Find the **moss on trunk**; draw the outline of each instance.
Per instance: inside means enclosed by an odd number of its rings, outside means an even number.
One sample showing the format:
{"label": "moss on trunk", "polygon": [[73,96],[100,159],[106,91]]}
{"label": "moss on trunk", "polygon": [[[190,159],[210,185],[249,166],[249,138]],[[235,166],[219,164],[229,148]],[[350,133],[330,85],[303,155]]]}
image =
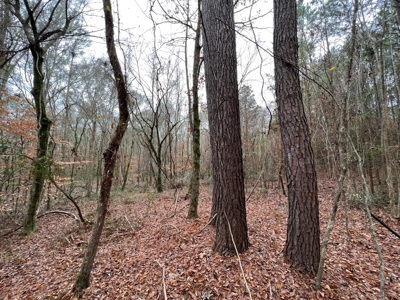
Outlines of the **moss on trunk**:
{"label": "moss on trunk", "polygon": [[33,180],[31,187],[27,213],[25,217],[23,228],[20,235],[28,235],[36,230],[36,218],[39,205],[42,198],[44,185],[48,172],[49,165],[48,154],[48,146],[50,134],[50,130],[52,122],[47,116],[46,111],[46,107],[44,99],[44,94],[43,87],[44,83],[43,68],[43,59],[44,50],[38,45],[31,45],[30,48],[33,58],[33,68],[34,72],[32,93],[35,103],[36,113],[38,128],[38,137],[36,157],[34,161]]}

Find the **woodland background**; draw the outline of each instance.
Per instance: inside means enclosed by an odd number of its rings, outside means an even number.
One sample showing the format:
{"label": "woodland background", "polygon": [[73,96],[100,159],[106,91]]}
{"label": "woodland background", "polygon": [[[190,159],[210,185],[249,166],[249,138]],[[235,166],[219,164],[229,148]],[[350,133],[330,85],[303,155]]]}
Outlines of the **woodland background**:
{"label": "woodland background", "polygon": [[[253,280],[252,290],[260,299],[321,297],[351,299],[377,298],[379,293],[377,257],[373,266],[368,263],[374,245],[368,234],[362,217],[365,200],[390,227],[399,231],[400,201],[400,108],[399,1],[360,1],[356,21],[356,34],[352,35],[353,2],[328,0],[298,1],[299,68],[304,106],[310,130],[320,188],[322,231],[325,226],[340,173],[339,150],[340,115],[343,111],[342,101],[346,98],[347,145],[345,190],[342,205],[340,232],[335,234],[330,268],[343,265],[342,273],[336,269],[329,274],[321,292],[313,291],[311,281],[288,271],[280,264],[285,222],[285,177],[277,113],[274,102],[274,82],[272,66],[271,28],[265,25],[272,16],[271,6],[261,1],[236,1],[236,27],[238,42],[239,91],[242,145],[248,208],[253,245],[244,263],[257,255],[263,260],[273,252],[278,263],[271,269],[261,263],[260,270],[269,274]],[[5,299],[58,297],[63,297],[73,280],[88,230],[59,214],[43,215],[50,211],[63,211],[78,217],[71,200],[80,206],[86,219],[93,219],[95,201],[99,194],[104,150],[118,121],[118,105],[112,70],[108,58],[94,53],[91,49],[105,47],[103,36],[104,28],[94,28],[91,23],[102,15],[102,10],[81,0],[68,1],[76,16],[65,35],[50,40],[43,67],[46,112],[52,122],[48,154],[51,159],[39,211],[39,231],[25,241],[14,232],[24,220],[33,174],[32,162],[35,157],[38,139],[34,100],[31,92],[35,68],[24,38],[23,29],[4,1],[0,0],[0,166],[1,278],[0,295]],[[118,54],[121,58],[130,97],[130,118],[128,128],[120,147],[115,170],[112,201],[104,252],[111,251],[115,260],[119,247],[131,239],[151,241],[152,236],[157,237],[156,249],[179,247],[167,253],[196,254],[199,264],[194,272],[185,267],[173,269],[154,254],[151,262],[156,288],[137,291],[124,297],[162,298],[163,280],[170,287],[177,283],[177,291],[168,290],[175,300],[178,296],[206,299],[212,295],[222,298],[249,297],[240,278],[239,266],[234,258],[228,262],[213,256],[206,234],[213,230],[206,226],[209,215],[209,185],[213,182],[203,70],[200,71],[200,170],[201,190],[199,220],[192,224],[184,218],[185,198],[192,170],[191,75],[197,6],[189,1],[148,1],[142,12],[144,18],[151,26],[143,32],[136,28],[124,27],[121,7],[115,10]],[[49,283],[50,291],[41,285],[18,296],[23,290],[10,290],[9,278],[16,275],[18,266],[28,267],[27,254],[37,265],[31,268],[48,268],[38,277],[51,278],[57,267],[45,259],[41,249],[55,249],[63,266],[70,259],[73,269],[62,283]],[[378,229],[387,262],[387,297],[394,299],[399,296],[399,245],[386,230]],[[364,258],[362,263],[346,262],[345,250],[353,253],[352,247]],[[236,290],[218,274],[232,268],[234,281],[240,285]],[[90,291],[92,299],[104,297],[106,281]],[[114,265],[97,266],[102,278],[117,272]],[[134,267],[140,259],[123,250],[122,260]],[[152,274],[126,271],[139,282]],[[210,257],[214,259],[214,271],[201,264]],[[273,212],[277,215],[271,223],[262,219]],[[352,36],[355,42],[353,56],[349,56]],[[353,69],[350,81],[346,73],[350,62]],[[189,275],[194,288],[183,286]],[[63,24],[63,13],[51,17]],[[147,250],[139,245],[136,250],[143,255]],[[21,282],[13,282],[18,288],[28,277],[22,277]],[[294,283],[298,285],[296,292],[288,289]],[[362,248],[349,246],[350,240]],[[54,285],[62,287],[54,295]],[[370,277],[364,267],[377,276]],[[43,20],[49,17],[43,8]],[[167,219],[172,211],[176,219]],[[277,270],[273,276],[265,270]],[[118,295],[113,286],[110,295]],[[208,284],[195,285],[208,279]],[[104,264],[106,255],[98,260]],[[203,279],[196,278],[204,271]]]}

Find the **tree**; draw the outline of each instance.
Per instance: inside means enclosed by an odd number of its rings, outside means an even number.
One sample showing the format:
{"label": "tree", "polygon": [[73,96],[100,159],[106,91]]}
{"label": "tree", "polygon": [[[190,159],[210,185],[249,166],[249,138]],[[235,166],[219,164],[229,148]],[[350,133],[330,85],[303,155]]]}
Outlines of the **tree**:
{"label": "tree", "polygon": [[199,104],[199,79],[201,62],[200,57],[201,47],[200,43],[201,27],[201,0],[198,0],[198,19],[195,36],[195,45],[193,63],[192,85],[193,103],[192,145],[193,167],[189,189],[190,203],[187,218],[197,218],[198,216],[197,210],[198,206],[199,187],[200,175],[200,127]]}
{"label": "tree", "polygon": [[76,279],[73,289],[75,296],[81,297],[83,290],[89,286],[90,280],[90,275],[98,247],[109,203],[114,171],[117,159],[119,147],[128,125],[129,117],[129,111],[128,106],[129,96],[124,75],[117,56],[114,38],[114,25],[110,0],[103,0],[103,7],[105,19],[105,32],[108,56],[112,67],[118,96],[119,112],[119,118],[117,126],[110,140],[107,149],[103,152],[104,162],[104,169],[102,178],[100,195],[97,207],[97,212],[95,221],[79,274]]}
{"label": "tree", "polygon": [[[63,36],[67,34],[67,31],[74,27],[74,22],[80,14],[78,10],[69,8],[69,1],[58,0],[50,4],[39,1],[32,3],[24,0],[22,9],[20,0],[6,2],[11,12],[18,20],[23,30],[28,43],[28,47],[32,56],[33,80],[33,87],[31,92],[34,100],[38,127],[38,137],[36,157],[34,161],[33,181],[31,186],[27,213],[25,217],[22,234],[27,235],[33,232],[36,228],[36,217],[44,186],[49,166],[48,153],[48,146],[52,121],[47,115],[44,85],[45,77],[43,67],[47,50],[59,39]],[[46,11],[50,12],[47,14],[43,13]],[[62,23],[61,18],[65,18]]]}
{"label": "tree", "polygon": [[393,6],[395,7],[397,15],[397,21],[399,25],[400,22],[400,0],[393,0]]}
{"label": "tree", "polygon": [[251,87],[247,85],[243,85],[239,90],[239,103],[240,107],[241,129],[243,153],[245,180],[254,179],[253,176],[256,176],[258,172],[257,167],[260,166],[260,162],[257,162],[255,150],[255,140],[261,129],[260,126],[264,118],[261,108],[257,105],[256,100]]}
{"label": "tree", "polygon": [[340,110],[339,123],[339,135],[338,139],[339,157],[340,171],[337,190],[336,191],[330,217],[328,223],[322,242],[320,262],[316,278],[316,288],[319,289],[321,283],[324,264],[327,249],[330,235],[334,227],[334,224],[340,198],[345,196],[344,193],[344,184],[347,176],[348,150],[348,142],[347,138],[348,134],[348,114],[349,102],[351,94],[351,81],[356,43],[356,25],[358,9],[358,0],[354,0],[354,5],[352,21],[352,29],[350,39],[350,44],[348,57],[350,58],[347,67],[346,94],[344,98],[342,98]]}
{"label": "tree", "polygon": [[5,68],[7,57],[7,47],[6,40],[9,24],[11,20],[10,12],[9,8],[5,3],[1,2],[0,5],[0,91],[5,90],[9,75],[9,71]]}
{"label": "tree", "polygon": [[298,66],[298,50],[296,0],[274,0],[274,39],[275,89],[284,158],[286,169],[286,175],[288,187],[288,201],[289,209],[286,244],[284,253],[285,259],[291,266],[303,272],[313,274],[317,271],[320,257],[320,237],[317,183],[313,151],[311,145],[311,139],[303,105]]}
{"label": "tree", "polygon": [[237,79],[237,69],[236,46],[234,24],[234,6],[233,1],[214,0],[204,0],[203,5],[203,40],[207,101],[210,132],[210,140],[212,155],[213,191],[212,218],[215,217],[216,235],[214,250],[222,255],[227,255],[235,253],[235,248],[240,252],[247,250],[249,246],[246,216],[243,167],[241,143],[238,88]]}
{"label": "tree", "polygon": [[[163,164],[166,160],[164,154],[167,142],[171,147],[172,139],[172,132],[181,122],[177,113],[173,115],[178,117],[174,119],[172,115],[175,110],[171,102],[174,98],[174,93],[177,89],[177,85],[173,67],[171,67],[170,63],[162,64],[158,57],[154,56],[152,68],[153,75],[151,79],[152,82],[150,92],[143,89],[144,95],[135,92],[134,101],[131,106],[132,114],[134,117],[135,124],[142,137],[141,142],[148,151],[151,158],[155,164],[155,168],[150,164],[156,186],[157,192],[163,192],[163,175],[165,172],[163,169]],[[162,81],[164,74],[166,77],[166,82]]]}

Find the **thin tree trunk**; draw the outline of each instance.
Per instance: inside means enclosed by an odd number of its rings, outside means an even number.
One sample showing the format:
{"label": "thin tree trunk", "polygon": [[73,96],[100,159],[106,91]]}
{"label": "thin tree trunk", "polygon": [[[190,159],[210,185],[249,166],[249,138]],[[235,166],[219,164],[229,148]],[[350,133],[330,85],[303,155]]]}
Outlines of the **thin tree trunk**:
{"label": "thin tree trunk", "polygon": [[123,181],[121,189],[123,192],[124,190],[125,189],[128,177],[133,154],[134,142],[133,138],[132,137],[132,142],[131,144],[130,151],[128,159],[127,165],[124,167],[122,177],[123,175]]}
{"label": "thin tree trunk", "polygon": [[340,175],[335,197],[327,227],[323,238],[323,242],[321,250],[321,255],[315,285],[318,290],[321,285],[322,278],[325,259],[327,249],[330,235],[334,227],[337,210],[340,197],[344,197],[343,193],[344,185],[347,176],[348,158],[347,144],[348,140],[348,111],[351,92],[350,88],[352,75],[354,54],[356,42],[356,25],[358,9],[358,0],[355,0],[354,5],[352,22],[351,45],[349,56],[350,60],[348,65],[346,82],[347,84],[346,94],[341,103],[339,129],[339,153]]}
{"label": "thin tree trunk", "polygon": [[96,164],[97,160],[96,147],[96,139],[97,123],[96,118],[93,118],[92,123],[92,131],[89,143],[89,160],[93,161],[88,166],[88,174],[86,188],[86,197],[90,198],[92,193],[93,187],[93,179],[96,174]]}
{"label": "thin tree trunk", "polygon": [[[392,65],[396,90],[396,93],[397,99],[400,99],[400,85],[399,81],[400,79],[398,75],[399,73],[397,67],[396,69],[394,53],[393,44],[391,43],[390,49]],[[393,217],[399,219],[400,217],[400,194],[398,193],[393,197],[397,198],[392,201],[394,202],[392,211],[391,212]],[[398,163],[393,165],[394,168],[393,173],[394,173],[393,178],[397,180],[397,184],[399,190],[400,183],[398,179],[398,175],[397,175],[399,171],[398,167]],[[391,26],[389,26],[389,33],[391,33]],[[398,11],[399,14],[400,12],[400,7],[397,7]],[[395,105],[394,106],[392,102],[392,109],[394,109]],[[393,118],[395,118],[395,115],[393,111]],[[396,201],[394,200],[397,200],[397,208],[395,203]],[[397,137],[399,137],[398,134],[397,132]],[[397,149],[397,154],[399,153]],[[398,119],[397,122],[399,124]],[[373,192],[372,190],[372,194],[374,194]]]}
{"label": "thin tree trunk", "polygon": [[365,212],[367,216],[370,230],[375,248],[377,252],[380,264],[379,270],[380,290],[380,299],[383,300],[385,299],[385,265],[383,256],[381,248],[378,242],[376,233],[374,225],[372,220],[372,216],[368,204],[372,202],[372,198],[370,193],[368,189],[368,186],[363,173],[363,165],[361,157],[358,153],[356,148],[355,148],[354,144],[351,144],[353,150],[357,157],[358,166],[360,174],[363,190],[364,206]]}
{"label": "thin tree trunk", "polygon": [[194,56],[193,67],[193,85],[192,89],[193,93],[193,114],[192,143],[193,163],[193,167],[191,179],[189,192],[190,198],[190,202],[188,214],[188,218],[198,218],[198,202],[200,179],[200,128],[199,105],[198,84],[199,80],[200,64],[200,54],[201,48],[200,44],[201,26],[201,0],[198,0],[198,19],[196,31],[195,42]]}
{"label": "thin tree trunk", "polygon": [[185,45],[184,43],[185,49],[184,51],[185,55],[185,73],[187,90],[188,102],[188,110],[189,128],[189,132],[193,131],[193,126],[192,107],[192,103],[191,96],[189,79],[188,64],[188,58],[187,54],[188,46],[188,34],[189,28],[188,23],[189,25],[190,17],[189,4],[190,0],[187,0],[187,21],[186,19],[187,25],[185,31]]}
{"label": "thin tree trunk", "polygon": [[89,241],[81,267],[80,271],[76,279],[73,289],[74,295],[78,297],[82,297],[83,289],[87,288],[90,284],[90,274],[93,267],[94,260],[96,255],[109,203],[110,195],[117,156],[120,144],[128,125],[129,118],[128,101],[129,97],[125,81],[125,77],[123,73],[117,56],[114,39],[113,19],[110,0],[103,0],[103,7],[105,19],[105,31],[108,55],[113,69],[116,87],[118,92],[119,114],[119,120],[115,131],[111,138],[107,148],[103,153],[104,161],[104,170],[101,183],[100,197],[98,202],[96,218],[94,223]]}
{"label": "thin tree trunk", "polygon": [[396,215],[395,208],[394,180],[393,174],[392,163],[393,158],[389,148],[389,138],[388,133],[390,125],[390,121],[386,88],[385,77],[385,66],[383,60],[383,49],[381,44],[379,49],[374,45],[374,50],[378,63],[380,70],[380,85],[381,97],[382,105],[381,103],[382,113],[382,136],[381,140],[385,161],[386,179],[386,183],[388,192],[389,204],[392,215],[394,216]]}
{"label": "thin tree trunk", "polygon": [[156,188],[159,193],[163,192],[162,174],[162,167],[161,152],[161,148],[160,146],[158,154],[156,156],[157,171],[156,176]]}
{"label": "thin tree trunk", "polygon": [[396,10],[397,16],[398,27],[399,25],[400,27],[400,0],[393,0],[393,4]]}

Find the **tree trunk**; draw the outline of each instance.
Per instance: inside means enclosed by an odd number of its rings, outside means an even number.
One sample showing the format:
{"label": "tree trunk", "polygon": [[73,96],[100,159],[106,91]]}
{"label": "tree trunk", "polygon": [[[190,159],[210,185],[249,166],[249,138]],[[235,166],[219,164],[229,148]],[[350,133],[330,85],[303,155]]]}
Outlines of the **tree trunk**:
{"label": "tree trunk", "polygon": [[[375,54],[375,58],[378,63],[379,72],[380,76],[379,80],[380,88],[377,85],[377,94],[378,92],[380,97],[382,119],[381,120],[381,145],[385,161],[386,183],[388,194],[390,210],[393,217],[396,217],[397,213],[396,214],[395,198],[394,181],[395,179],[393,167],[393,154],[390,150],[389,136],[390,120],[387,95],[385,77],[385,66],[383,54],[383,42],[379,41],[379,45],[373,44],[373,51]],[[386,23],[382,23],[382,30],[386,33]]]}
{"label": "tree trunk", "polygon": [[45,104],[43,87],[44,83],[43,68],[43,49],[38,45],[31,45],[30,48],[33,58],[33,85],[32,94],[35,102],[36,114],[38,125],[38,140],[37,144],[36,157],[34,161],[33,181],[30,191],[30,195],[28,203],[28,208],[21,234],[24,235],[28,235],[36,230],[36,218],[38,209],[43,193],[44,184],[48,173],[49,163],[47,155],[49,138],[50,134],[51,120],[47,117]]}
{"label": "tree trunk", "polygon": [[[316,278],[316,288],[320,290],[326,253],[331,233],[334,227],[336,215],[340,198],[345,198],[344,189],[345,181],[348,175],[348,169],[349,159],[347,145],[348,147],[348,141],[349,105],[351,94],[351,81],[353,69],[354,54],[356,47],[356,30],[358,7],[358,0],[354,0],[354,5],[352,21],[352,27],[350,43],[350,52],[348,53],[349,61],[346,80],[346,94],[340,104],[339,129],[339,138],[338,140],[339,154],[340,174],[337,188],[329,220],[322,242],[321,252],[319,266]],[[373,184],[372,177],[371,178],[371,184]],[[346,226],[347,224],[347,218],[346,220]]]}
{"label": "tree trunk", "polygon": [[119,147],[127,127],[129,119],[128,102],[129,97],[123,73],[116,52],[114,38],[113,20],[110,0],[103,0],[103,6],[105,18],[106,37],[107,49],[111,65],[112,65],[118,95],[119,111],[119,120],[115,131],[106,149],[103,154],[104,160],[104,171],[102,177],[100,195],[97,208],[97,212],[95,221],[79,274],[76,279],[73,289],[75,296],[81,297],[84,289],[88,287],[90,283],[90,275],[99,244],[100,238],[104,224],[109,202],[115,166]]}
{"label": "tree trunk", "polygon": [[[123,171],[123,175],[122,173],[123,179],[122,185],[121,187],[121,191],[124,191],[125,189],[128,177],[131,163],[133,155],[134,141],[133,137],[132,140],[130,148],[130,152],[129,155],[128,160],[126,163],[126,167],[124,163]],[[124,156],[124,160],[125,162],[125,158]]]}
{"label": "tree trunk", "polygon": [[157,159],[156,161],[157,165],[156,186],[157,192],[159,193],[163,192],[162,176],[162,172],[161,159]]}
{"label": "tree trunk", "polygon": [[397,15],[397,20],[399,26],[400,24],[400,0],[393,0],[393,6],[395,7]]}
{"label": "tree trunk", "polygon": [[286,244],[284,252],[285,260],[292,267],[306,273],[313,274],[317,272],[320,256],[320,236],[317,185],[313,151],[311,145],[311,139],[302,101],[302,96],[299,77],[298,64],[298,50],[296,0],[274,0],[274,51],[275,73],[275,86],[283,151],[285,164],[288,189],[288,201],[289,209]]}
{"label": "tree trunk", "polygon": [[198,200],[199,192],[200,170],[200,127],[199,106],[198,83],[199,79],[200,63],[200,54],[201,48],[200,44],[201,26],[201,0],[198,0],[198,19],[196,31],[195,42],[194,56],[193,67],[193,85],[192,89],[193,93],[193,116],[192,139],[193,167],[191,179],[189,192],[190,196],[190,204],[187,218],[198,218]]}
{"label": "tree trunk", "polygon": [[238,251],[243,252],[248,249],[249,245],[247,230],[242,153],[242,146],[240,130],[239,105],[235,32],[234,27],[234,10],[233,1],[213,0],[203,0],[203,36],[205,71],[211,149],[212,153],[213,185],[213,199],[212,216],[216,214],[215,220],[216,228],[216,238],[213,250],[223,255],[235,254],[235,244]]}
{"label": "tree trunk", "polygon": [[89,142],[89,160],[93,161],[88,166],[88,173],[86,187],[86,197],[90,198],[92,194],[93,188],[93,178],[95,177],[96,173],[96,163],[97,159],[96,146],[96,139],[97,123],[96,118],[93,118],[92,123],[92,131],[91,136]]}
{"label": "tree trunk", "polygon": [[7,63],[7,49],[6,40],[8,27],[10,26],[11,21],[11,17],[9,8],[3,1],[0,5],[0,62],[0,91],[6,90],[7,83],[11,72],[10,72],[13,67],[10,63]]}

